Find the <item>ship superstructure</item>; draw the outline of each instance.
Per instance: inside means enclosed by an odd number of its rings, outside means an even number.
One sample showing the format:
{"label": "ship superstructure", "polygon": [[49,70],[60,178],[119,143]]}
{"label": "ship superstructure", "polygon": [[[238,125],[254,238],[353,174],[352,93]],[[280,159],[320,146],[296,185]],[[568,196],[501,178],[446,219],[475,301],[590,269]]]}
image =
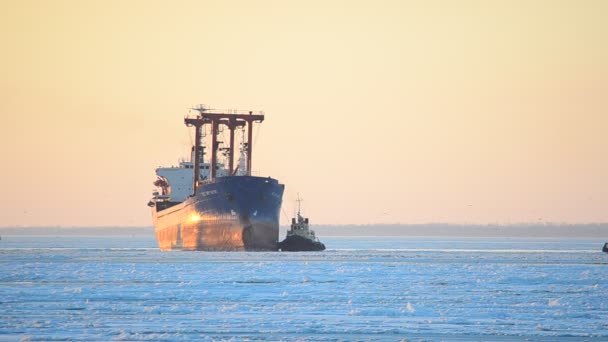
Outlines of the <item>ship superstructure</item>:
{"label": "ship superstructure", "polygon": [[[196,108],[197,116],[185,118],[185,125],[195,128],[195,136],[190,161],[181,161],[177,167],[161,167],[156,170],[157,179],[154,183],[157,188],[149,205],[152,209],[152,213],[157,239],[161,250],[277,250],[280,211],[284,186],[274,178],[252,176],[252,140],[253,124],[264,120],[264,113],[213,110],[200,106]],[[244,131],[240,146],[240,156],[238,164],[234,166],[235,148],[235,132],[238,128]],[[218,140],[220,130],[228,128],[229,142],[228,147],[221,147],[223,143]],[[204,162],[205,150],[208,143],[211,156],[209,162]],[[210,128],[209,141],[205,145],[204,136],[205,128]],[[224,159],[224,163],[219,162],[220,157]]]}

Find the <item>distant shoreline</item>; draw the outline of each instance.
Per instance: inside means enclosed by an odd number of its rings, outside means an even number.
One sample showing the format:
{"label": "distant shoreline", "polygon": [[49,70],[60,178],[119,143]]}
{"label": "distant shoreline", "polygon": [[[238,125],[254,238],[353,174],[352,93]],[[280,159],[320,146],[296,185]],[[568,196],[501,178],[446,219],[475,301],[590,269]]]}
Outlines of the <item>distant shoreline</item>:
{"label": "distant shoreline", "polygon": [[421,224],[399,225],[345,225],[341,226],[323,225],[314,226],[313,228],[319,236],[339,236],[343,235],[354,236],[377,236],[448,237],[519,237],[568,238],[597,238],[608,239],[608,223],[600,223],[596,224],[522,224],[500,225],[496,224],[486,225],[446,224]]}
{"label": "distant shoreline", "polygon": [[[519,237],[526,238],[596,238],[608,241],[608,223],[576,224],[511,224],[507,225],[493,224],[484,225],[476,224],[448,224],[434,223],[432,224],[380,224],[358,225],[326,225],[320,224],[311,226],[316,232],[319,237],[328,236],[355,236],[370,237],[374,236],[433,237],[494,237],[515,238]],[[134,236],[154,236],[154,227],[1,227],[0,236]],[[280,236],[283,237],[287,228],[286,226],[281,226]]]}

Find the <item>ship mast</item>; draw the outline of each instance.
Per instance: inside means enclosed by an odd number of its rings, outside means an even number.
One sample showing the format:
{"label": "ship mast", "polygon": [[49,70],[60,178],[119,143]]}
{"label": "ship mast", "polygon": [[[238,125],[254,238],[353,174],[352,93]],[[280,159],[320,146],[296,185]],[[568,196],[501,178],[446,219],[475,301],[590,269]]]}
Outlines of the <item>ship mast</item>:
{"label": "ship mast", "polygon": [[[194,162],[193,160],[194,168],[194,177],[193,175],[194,188],[197,184],[200,177],[200,169],[201,157],[199,153],[201,148],[201,141],[202,137],[201,130],[201,125],[197,125],[196,127],[195,125],[195,143]],[[195,188],[194,189],[194,193],[196,192],[196,188]]]}
{"label": "ship mast", "polygon": [[[198,151],[201,145],[201,127],[207,124],[211,124],[211,134],[212,138],[211,149],[210,174],[209,179],[214,180],[216,176],[218,146],[217,135],[219,131],[219,126],[224,125],[228,127],[230,131],[229,164],[229,170],[228,174],[232,175],[234,171],[234,130],[238,127],[247,126],[248,130],[247,151],[247,175],[250,176],[252,168],[252,148],[253,122],[261,122],[265,119],[263,114],[253,114],[252,110],[247,113],[237,111],[227,112],[208,109],[201,105],[193,109],[199,112],[195,118],[185,118],[185,125],[195,127],[195,150]],[[198,185],[200,170],[200,160],[197,152],[195,156],[193,186],[193,195],[195,195]]]}
{"label": "ship mast", "polygon": [[297,197],[296,201],[298,202],[298,212],[297,217],[298,215],[298,219],[299,221],[302,216],[301,215],[301,203],[302,199],[300,198],[299,193],[297,193]]}

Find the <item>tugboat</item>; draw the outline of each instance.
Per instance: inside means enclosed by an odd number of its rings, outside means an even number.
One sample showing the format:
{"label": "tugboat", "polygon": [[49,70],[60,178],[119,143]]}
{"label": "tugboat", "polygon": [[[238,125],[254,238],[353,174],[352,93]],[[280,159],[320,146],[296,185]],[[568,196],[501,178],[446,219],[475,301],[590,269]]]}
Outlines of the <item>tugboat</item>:
{"label": "tugboat", "polygon": [[301,214],[300,205],[302,200],[300,199],[298,194],[297,203],[298,201],[298,210],[297,217],[292,218],[292,221],[290,229],[287,233],[286,239],[278,243],[278,248],[282,251],[291,251],[295,252],[302,251],[322,251],[326,248],[324,244],[320,242],[316,236],[314,231],[309,229],[309,218],[304,218]]}
{"label": "tugboat", "polygon": [[608,243],[607,241],[603,247],[602,251],[606,253],[608,253]]}

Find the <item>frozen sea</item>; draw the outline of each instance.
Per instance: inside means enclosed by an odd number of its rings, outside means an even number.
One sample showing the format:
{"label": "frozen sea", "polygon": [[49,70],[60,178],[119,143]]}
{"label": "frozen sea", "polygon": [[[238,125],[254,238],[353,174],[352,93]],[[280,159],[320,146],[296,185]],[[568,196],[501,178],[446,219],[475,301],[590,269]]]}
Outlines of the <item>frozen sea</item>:
{"label": "frozen sea", "polygon": [[274,341],[278,340],[339,341],[532,340],[555,341],[608,340],[608,254],[600,252],[603,241],[576,239],[467,239],[391,237],[324,237],[327,251],[314,253],[218,252],[159,252],[154,237],[52,237],[2,236],[0,243],[0,341],[68,340],[73,341],[115,340],[172,341],[191,340]]}

